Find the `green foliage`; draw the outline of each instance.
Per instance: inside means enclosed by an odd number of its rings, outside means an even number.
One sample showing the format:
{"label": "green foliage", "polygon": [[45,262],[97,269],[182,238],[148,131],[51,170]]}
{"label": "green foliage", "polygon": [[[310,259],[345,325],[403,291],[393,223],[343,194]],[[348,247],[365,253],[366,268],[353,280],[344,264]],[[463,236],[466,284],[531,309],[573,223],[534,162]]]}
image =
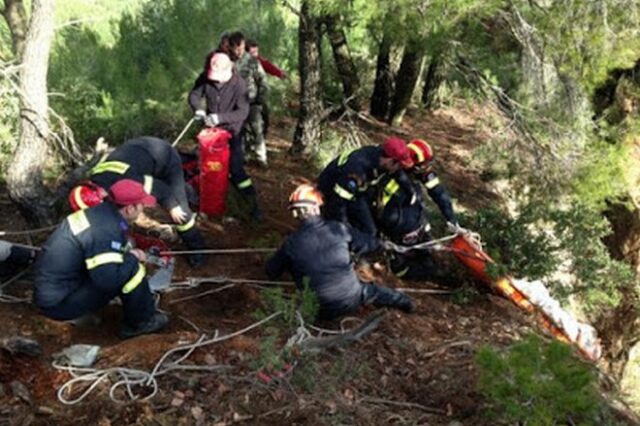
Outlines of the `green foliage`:
{"label": "green foliage", "polygon": [[487,413],[493,420],[508,424],[546,425],[561,424],[600,425],[606,415],[595,385],[595,374],[592,368],[573,357],[569,346],[556,341],[547,344],[534,334],[514,344],[503,353],[486,346],[480,349],[475,359],[480,370],[479,390],[487,399],[489,404]]}
{"label": "green foliage", "polygon": [[308,284],[305,283],[304,290],[296,292],[290,295],[286,294],[281,287],[264,289],[261,293],[262,302],[264,307],[256,312],[256,317],[260,319],[264,318],[274,312],[282,312],[281,318],[284,324],[288,327],[295,327],[298,323],[296,312],[300,313],[305,322],[313,323],[318,313],[319,305],[315,293],[310,289]]}

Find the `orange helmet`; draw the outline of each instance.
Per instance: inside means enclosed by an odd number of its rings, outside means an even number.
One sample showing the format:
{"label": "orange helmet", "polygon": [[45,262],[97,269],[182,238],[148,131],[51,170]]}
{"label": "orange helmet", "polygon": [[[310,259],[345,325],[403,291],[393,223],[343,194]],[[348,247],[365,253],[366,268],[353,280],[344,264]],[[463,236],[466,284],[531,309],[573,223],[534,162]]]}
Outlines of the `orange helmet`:
{"label": "orange helmet", "polygon": [[290,196],[289,201],[289,209],[293,210],[298,208],[319,207],[323,205],[323,199],[322,195],[313,185],[307,184],[302,184],[295,189]]}
{"label": "orange helmet", "polygon": [[88,208],[100,204],[107,195],[106,191],[102,188],[92,183],[86,182],[73,188],[69,195],[69,203],[71,208],[74,212],[80,210]]}
{"label": "orange helmet", "polygon": [[414,139],[407,145],[410,151],[414,164],[427,163],[433,159],[433,152],[430,146],[426,141],[419,139]]}

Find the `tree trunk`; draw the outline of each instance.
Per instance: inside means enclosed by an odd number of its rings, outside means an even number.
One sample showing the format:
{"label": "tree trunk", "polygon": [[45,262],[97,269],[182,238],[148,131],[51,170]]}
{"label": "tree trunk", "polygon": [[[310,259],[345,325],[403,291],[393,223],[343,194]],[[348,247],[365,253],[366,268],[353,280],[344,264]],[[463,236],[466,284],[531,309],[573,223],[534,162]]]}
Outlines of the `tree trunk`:
{"label": "tree trunk", "polygon": [[295,155],[307,156],[314,152],[321,139],[321,125],[323,110],[321,91],[321,65],[320,40],[321,34],[319,21],[312,13],[309,6],[309,1],[302,2],[299,26],[299,38],[298,42],[299,50],[300,95],[300,111],[291,149],[291,153]]}
{"label": "tree trunk", "polygon": [[344,99],[347,100],[347,105],[354,110],[360,110],[360,101],[357,97],[360,85],[359,77],[348,46],[346,37],[340,17],[336,16],[328,16],[324,21],[326,25],[327,33],[332,49],[337,69],[342,81]]}
{"label": "tree trunk", "polygon": [[31,21],[27,32],[20,78],[21,107],[20,136],[12,161],[12,165],[7,174],[7,184],[10,197],[17,205],[23,215],[31,222],[37,225],[53,224],[56,218],[56,212],[53,206],[54,198],[43,184],[43,171],[50,152],[49,143],[49,135],[47,87],[47,78],[49,54],[54,32],[54,0],[33,0]]}
{"label": "tree trunk", "polygon": [[443,69],[443,65],[438,55],[434,56],[429,65],[425,77],[423,91],[421,101],[426,109],[436,109],[439,103],[438,90],[444,78]]}
{"label": "tree trunk", "polygon": [[385,32],[382,42],[380,44],[377,60],[376,74],[374,88],[370,102],[370,114],[380,120],[386,120],[389,112],[390,102],[393,91],[393,83],[394,77],[391,68],[390,58],[392,45],[390,36]]}
{"label": "tree trunk", "polygon": [[394,126],[400,126],[402,122],[403,117],[410,102],[419,77],[423,55],[409,44],[404,51],[400,67],[396,75],[395,84],[395,93],[391,104],[389,118],[389,123]]}
{"label": "tree trunk", "polygon": [[14,54],[16,58],[21,59],[24,49],[28,24],[28,18],[23,0],[4,0],[5,5],[2,13],[7,23],[11,36]]}

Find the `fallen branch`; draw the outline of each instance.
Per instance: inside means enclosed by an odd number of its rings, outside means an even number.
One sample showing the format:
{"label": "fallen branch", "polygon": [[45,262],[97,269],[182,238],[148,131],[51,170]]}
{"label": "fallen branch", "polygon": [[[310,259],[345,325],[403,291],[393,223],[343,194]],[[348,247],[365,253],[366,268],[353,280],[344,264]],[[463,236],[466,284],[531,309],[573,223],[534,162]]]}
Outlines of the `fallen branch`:
{"label": "fallen branch", "polygon": [[450,290],[432,289],[427,289],[405,288],[396,288],[395,290],[400,292],[407,293],[433,294],[450,294],[454,293],[454,292]]}
{"label": "fallen branch", "polygon": [[235,287],[235,284],[231,283],[222,287],[206,291],[203,292],[195,295],[183,297],[178,299],[172,300],[169,303],[170,305],[173,304],[202,297],[211,294],[223,291],[224,290],[230,288]]}
{"label": "fallen branch", "polygon": [[445,344],[441,346],[435,350],[421,355],[422,358],[429,358],[443,353],[447,350],[454,347],[471,346],[472,342],[469,340],[465,340],[461,341],[456,341]]}
{"label": "fallen branch", "polygon": [[334,347],[343,347],[358,341],[363,337],[376,329],[386,314],[386,310],[378,310],[368,317],[366,321],[359,327],[343,334],[322,338],[311,337],[304,340],[300,345],[300,349],[304,352],[311,352],[325,350]]}
{"label": "fallen branch", "polygon": [[359,398],[358,402],[362,402],[376,404],[388,405],[406,408],[412,409],[416,409],[432,414],[442,415],[446,415],[446,410],[430,407],[415,403],[400,401],[389,400],[378,398],[369,397]]}

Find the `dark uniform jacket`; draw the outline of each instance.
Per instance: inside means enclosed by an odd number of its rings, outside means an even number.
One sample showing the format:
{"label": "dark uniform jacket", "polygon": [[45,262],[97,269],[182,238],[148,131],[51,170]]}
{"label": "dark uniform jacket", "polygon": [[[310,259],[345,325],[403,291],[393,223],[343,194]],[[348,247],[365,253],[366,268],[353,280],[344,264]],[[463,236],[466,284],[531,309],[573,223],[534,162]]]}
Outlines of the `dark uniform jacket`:
{"label": "dark uniform jacket", "polygon": [[224,128],[229,131],[235,136],[240,134],[244,123],[248,116],[249,112],[249,100],[247,86],[244,80],[234,71],[231,79],[225,83],[220,83],[208,80],[204,72],[196,79],[194,86],[189,95],[188,101],[193,111],[200,109],[205,109],[202,105],[203,98],[206,102],[206,110],[207,114],[217,114],[220,122],[220,127]]}
{"label": "dark uniform jacket", "polygon": [[361,301],[362,284],[355,273],[349,250],[361,253],[371,252],[379,247],[379,241],[375,238],[352,230],[346,225],[338,221],[325,220],[318,216],[305,219],[296,231],[286,239],[274,256],[267,262],[266,269],[267,275],[272,279],[276,279],[286,271],[291,273],[298,289],[304,289],[305,283],[316,293],[322,309],[337,309],[348,308],[359,305]]}
{"label": "dark uniform jacket", "polygon": [[181,160],[176,150],[166,141],[158,138],[146,136],[126,141],[123,145],[119,146],[100,163],[91,170],[91,181],[107,190],[118,181],[124,179],[131,179],[143,184],[146,192],[155,196],[160,204],[168,210],[185,203],[176,196],[170,184],[175,174],[182,175]]}
{"label": "dark uniform jacket", "polygon": [[54,307],[80,286],[88,285],[95,286],[96,290],[106,293],[112,293],[115,285],[125,294],[134,290],[145,279],[145,268],[132,254],[125,252],[127,241],[126,235],[127,223],[112,203],[106,202],[94,207],[73,213],[64,220],[46,242],[36,264],[36,272],[34,302],[40,308]]}
{"label": "dark uniform jacket", "polygon": [[[318,187],[325,197],[325,208],[328,218],[345,222],[349,221],[356,227],[364,232],[375,235],[377,230],[370,208],[371,201],[370,197],[375,195],[375,188],[379,181],[385,173],[380,167],[380,158],[383,152],[381,146],[366,146],[355,150],[345,152],[328,164],[318,178]],[[404,171],[400,170],[392,175],[407,191],[412,192],[411,184]],[[374,195],[367,195],[373,190]]]}

